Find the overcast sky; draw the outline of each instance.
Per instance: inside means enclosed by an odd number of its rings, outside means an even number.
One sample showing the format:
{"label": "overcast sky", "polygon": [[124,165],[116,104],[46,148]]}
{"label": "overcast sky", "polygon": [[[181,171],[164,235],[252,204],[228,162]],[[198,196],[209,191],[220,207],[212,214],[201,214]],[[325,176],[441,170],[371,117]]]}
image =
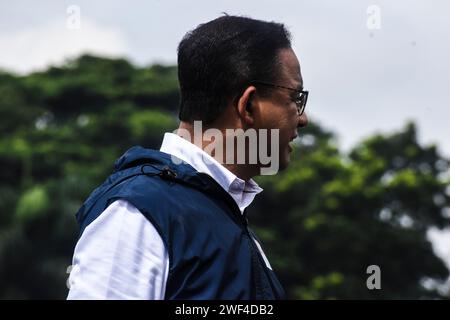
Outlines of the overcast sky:
{"label": "overcast sky", "polygon": [[[307,111],[309,116],[339,134],[340,145],[346,150],[362,138],[377,132],[389,132],[401,128],[407,120],[414,120],[418,123],[421,142],[438,144],[443,153],[450,158],[450,130],[447,124],[450,118],[449,98],[450,72],[450,21],[448,17],[450,2],[446,1],[339,1],[334,0],[286,1],[143,1],[48,1],[37,3],[18,0],[13,2],[0,0],[0,67],[22,73],[43,68],[50,64],[60,64],[64,59],[87,51],[100,54],[127,57],[140,66],[155,62],[176,63],[176,46],[185,33],[199,24],[219,16],[223,12],[246,15],[256,18],[284,22],[293,34],[294,49],[299,57],[306,88],[311,91]],[[81,29],[67,28],[75,14],[66,12],[71,4],[80,8]]]}
{"label": "overcast sky", "polygon": [[[155,62],[176,64],[176,47],[184,34],[201,23],[216,18],[223,12],[285,23],[292,33],[293,45],[301,64],[305,87],[310,91],[307,112],[310,117],[338,134],[340,146],[347,150],[358,141],[376,132],[390,132],[402,128],[408,119],[418,123],[420,142],[425,143],[436,143],[446,156],[450,158],[450,18],[450,2],[443,0],[414,1],[400,0],[379,1],[329,0],[289,1],[285,0],[269,1],[260,0],[240,1],[164,1],[158,0],[136,1],[80,1],[10,1],[0,0],[0,68],[22,73],[43,69],[50,64],[61,64],[65,59],[87,52],[112,56],[124,56],[139,65],[147,65]],[[450,256],[449,235],[441,241],[440,254]],[[80,28],[76,28],[76,12],[67,9],[74,4],[80,11]],[[435,232],[431,237],[440,235]]]}

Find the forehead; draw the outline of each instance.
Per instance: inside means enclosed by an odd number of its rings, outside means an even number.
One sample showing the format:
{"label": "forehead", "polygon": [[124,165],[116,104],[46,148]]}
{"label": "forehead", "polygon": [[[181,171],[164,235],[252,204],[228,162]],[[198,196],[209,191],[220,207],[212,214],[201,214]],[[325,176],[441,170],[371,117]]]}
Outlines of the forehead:
{"label": "forehead", "polygon": [[291,48],[287,49],[280,50],[279,55],[279,60],[281,64],[281,73],[282,81],[288,85],[294,88],[298,88],[303,87],[303,81],[300,67],[299,62],[293,50]]}

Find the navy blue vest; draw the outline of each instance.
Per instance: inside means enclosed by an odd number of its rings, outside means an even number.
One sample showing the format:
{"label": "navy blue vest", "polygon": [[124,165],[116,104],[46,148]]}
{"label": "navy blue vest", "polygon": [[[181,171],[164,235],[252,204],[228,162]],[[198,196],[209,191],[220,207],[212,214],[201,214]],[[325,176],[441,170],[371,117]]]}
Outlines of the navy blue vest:
{"label": "navy blue vest", "polygon": [[122,199],[130,202],[153,224],[161,236],[169,255],[169,272],[165,295],[165,299],[281,299],[285,297],[284,291],[272,270],[267,268],[260,253],[251,237],[246,218],[241,213],[235,201],[213,178],[204,173],[200,173],[190,166],[184,163],[177,165],[172,162],[170,155],[155,150],[133,147],[116,161],[114,171],[101,186],[95,189],[77,213],[77,219],[80,226],[80,236],[88,225],[93,221],[115,200]]}

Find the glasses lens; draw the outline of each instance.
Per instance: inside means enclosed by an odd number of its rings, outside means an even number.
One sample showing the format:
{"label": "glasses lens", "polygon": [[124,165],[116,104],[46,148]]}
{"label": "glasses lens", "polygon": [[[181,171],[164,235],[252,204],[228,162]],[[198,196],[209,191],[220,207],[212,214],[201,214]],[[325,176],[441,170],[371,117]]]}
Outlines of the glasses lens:
{"label": "glasses lens", "polygon": [[304,111],[306,105],[306,101],[307,97],[305,94],[306,93],[299,93],[299,95],[296,101],[298,112],[300,116]]}

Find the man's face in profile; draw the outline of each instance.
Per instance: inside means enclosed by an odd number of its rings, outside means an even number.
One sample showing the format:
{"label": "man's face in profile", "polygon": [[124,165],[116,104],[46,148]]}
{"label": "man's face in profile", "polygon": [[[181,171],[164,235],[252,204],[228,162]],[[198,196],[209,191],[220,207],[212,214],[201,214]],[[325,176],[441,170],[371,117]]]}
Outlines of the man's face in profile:
{"label": "man's face in profile", "polygon": [[[305,112],[299,117],[297,106],[295,102],[295,92],[281,88],[275,88],[269,98],[267,98],[261,101],[261,112],[259,122],[261,128],[274,129],[279,129],[279,139],[277,140],[279,144],[279,169],[283,170],[289,165],[292,148],[289,143],[298,135],[297,128],[306,126],[308,122]],[[280,68],[280,74],[276,85],[287,87],[299,90],[303,90],[303,82],[299,62],[293,50],[290,48],[280,50],[279,54]],[[267,139],[268,146],[268,150],[275,149],[270,144],[271,139]]]}

